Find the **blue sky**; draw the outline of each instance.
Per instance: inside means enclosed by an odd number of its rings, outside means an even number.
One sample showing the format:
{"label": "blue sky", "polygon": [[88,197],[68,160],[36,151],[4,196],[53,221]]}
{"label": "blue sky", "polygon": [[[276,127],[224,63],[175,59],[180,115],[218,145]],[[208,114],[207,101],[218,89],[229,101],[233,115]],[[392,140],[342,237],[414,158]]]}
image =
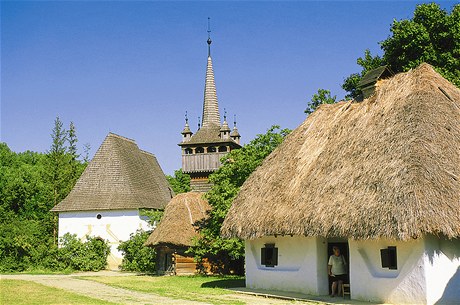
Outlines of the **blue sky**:
{"label": "blue sky", "polygon": [[[340,86],[347,75],[360,70],[355,61],[368,48],[375,54],[381,54],[378,43],[389,36],[392,19],[410,19],[418,1],[329,1],[231,2],[77,1],[46,2],[42,1],[1,1],[1,140],[16,152],[28,150],[45,152],[51,144],[50,134],[55,117],[59,116],[67,128],[71,120],[76,126],[81,151],[84,143],[90,143],[92,156],[110,131],[136,140],[139,147],[156,155],[165,173],[169,174],[181,167],[179,143],[184,122],[184,113],[188,110],[191,128],[195,131],[202,107],[207,48],[207,17],[211,18],[212,55],[220,110],[226,108],[230,119],[236,114],[242,142],[246,143],[275,124],[285,128],[295,128],[305,119],[304,108],[318,88],[329,89],[341,99],[345,94]],[[448,11],[459,1],[442,1],[440,5]]]}

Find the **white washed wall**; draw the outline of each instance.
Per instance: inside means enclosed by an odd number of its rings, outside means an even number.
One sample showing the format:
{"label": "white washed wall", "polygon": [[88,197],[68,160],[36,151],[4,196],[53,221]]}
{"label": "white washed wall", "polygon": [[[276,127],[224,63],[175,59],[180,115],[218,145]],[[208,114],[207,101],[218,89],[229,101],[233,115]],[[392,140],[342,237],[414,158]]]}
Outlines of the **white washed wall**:
{"label": "white washed wall", "polygon": [[[349,240],[350,262],[350,274],[351,296],[354,299],[394,303],[426,304],[426,281],[425,277],[423,256],[424,250],[424,239],[417,239],[406,242],[401,242],[390,240],[357,241]],[[397,246],[397,270],[392,270],[381,267],[380,249],[386,248],[389,246]]]}
{"label": "white washed wall", "polygon": [[425,241],[426,244],[424,258],[425,272],[427,284],[427,304],[460,304],[460,239],[448,240],[435,238],[434,236],[428,236]]}
{"label": "white washed wall", "polygon": [[[65,233],[75,234],[82,239],[87,235],[95,237],[100,237],[105,240],[108,240],[111,247],[111,252],[108,258],[109,268],[116,269],[121,262],[122,255],[117,248],[121,241],[125,241],[129,239],[130,234],[135,232],[139,229],[148,230],[152,229],[148,224],[144,217],[139,216],[139,210],[120,210],[106,211],[101,211],[59,212],[59,237],[62,237]],[[101,219],[97,219],[98,214],[102,215]]]}
{"label": "white washed wall", "polygon": [[[390,240],[371,240],[363,241],[349,240],[351,299],[399,304],[460,304],[460,239],[445,240],[430,236],[405,242]],[[271,237],[245,241],[246,269],[246,286],[250,288],[298,292],[316,295],[328,295],[327,262],[327,240],[322,238],[310,238],[297,236]],[[274,243],[278,250],[278,266],[272,267],[266,267],[260,263],[261,249],[267,243]],[[392,270],[381,267],[380,250],[390,246],[397,246],[397,270]]]}
{"label": "white washed wall", "polygon": [[[318,295],[323,295],[328,293],[327,269],[327,243],[325,239],[319,238],[310,238],[299,236],[288,236],[278,237],[270,236],[245,242],[246,268],[246,286],[250,288],[255,288],[269,290],[290,291]],[[267,243],[274,243],[278,250],[278,265],[274,267],[266,267],[261,264],[261,249]]]}

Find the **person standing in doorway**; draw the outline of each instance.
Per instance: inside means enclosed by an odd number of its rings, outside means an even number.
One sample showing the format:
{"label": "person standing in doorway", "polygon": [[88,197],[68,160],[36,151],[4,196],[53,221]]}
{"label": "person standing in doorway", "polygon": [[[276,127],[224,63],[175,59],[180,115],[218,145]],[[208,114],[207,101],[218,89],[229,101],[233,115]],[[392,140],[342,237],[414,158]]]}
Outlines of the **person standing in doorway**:
{"label": "person standing in doorway", "polygon": [[331,297],[335,296],[337,291],[337,295],[340,295],[342,288],[343,283],[346,279],[347,270],[346,266],[346,262],[344,256],[340,254],[340,250],[337,246],[333,246],[333,255],[329,256],[328,267],[328,274],[331,278],[332,284],[331,293]]}

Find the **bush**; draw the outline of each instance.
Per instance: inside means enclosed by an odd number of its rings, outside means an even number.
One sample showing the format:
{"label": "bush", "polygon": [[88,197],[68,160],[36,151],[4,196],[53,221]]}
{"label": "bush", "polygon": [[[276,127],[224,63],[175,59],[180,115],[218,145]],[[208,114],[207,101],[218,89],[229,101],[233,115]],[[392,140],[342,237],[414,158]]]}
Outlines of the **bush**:
{"label": "bush", "polygon": [[123,251],[123,258],[121,266],[121,270],[129,271],[146,272],[151,273],[155,272],[155,267],[156,253],[154,249],[149,247],[144,246],[144,244],[148,238],[151,232],[146,232],[142,230],[138,230],[134,235],[134,233],[130,235],[130,239],[124,242],[121,242],[117,250]]}
{"label": "bush", "polygon": [[12,218],[9,222],[0,223],[0,272],[24,271],[33,268],[49,268],[57,263],[56,256],[51,254],[58,249],[53,243],[52,237],[48,236],[45,226],[42,221]]}
{"label": "bush", "polygon": [[60,247],[57,252],[60,269],[69,269],[84,271],[98,271],[104,269],[107,264],[107,257],[110,252],[110,248],[107,242],[99,238],[90,237],[86,237],[87,239],[84,243],[79,240],[75,234],[71,235],[67,232],[60,240]]}

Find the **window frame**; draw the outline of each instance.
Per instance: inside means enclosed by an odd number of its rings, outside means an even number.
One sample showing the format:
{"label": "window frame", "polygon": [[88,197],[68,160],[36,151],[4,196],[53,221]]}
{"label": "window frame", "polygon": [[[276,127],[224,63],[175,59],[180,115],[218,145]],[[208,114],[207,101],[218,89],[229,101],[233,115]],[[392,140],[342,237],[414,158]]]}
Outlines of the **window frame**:
{"label": "window frame", "polygon": [[397,250],[396,246],[388,246],[388,247],[384,249],[380,249],[381,259],[381,264],[382,268],[387,268],[391,270],[397,270]]}
{"label": "window frame", "polygon": [[263,265],[266,267],[271,267],[273,268],[278,265],[278,248],[274,246],[276,245],[273,243],[267,243],[269,244],[265,244],[263,248],[261,248],[261,265]]}

